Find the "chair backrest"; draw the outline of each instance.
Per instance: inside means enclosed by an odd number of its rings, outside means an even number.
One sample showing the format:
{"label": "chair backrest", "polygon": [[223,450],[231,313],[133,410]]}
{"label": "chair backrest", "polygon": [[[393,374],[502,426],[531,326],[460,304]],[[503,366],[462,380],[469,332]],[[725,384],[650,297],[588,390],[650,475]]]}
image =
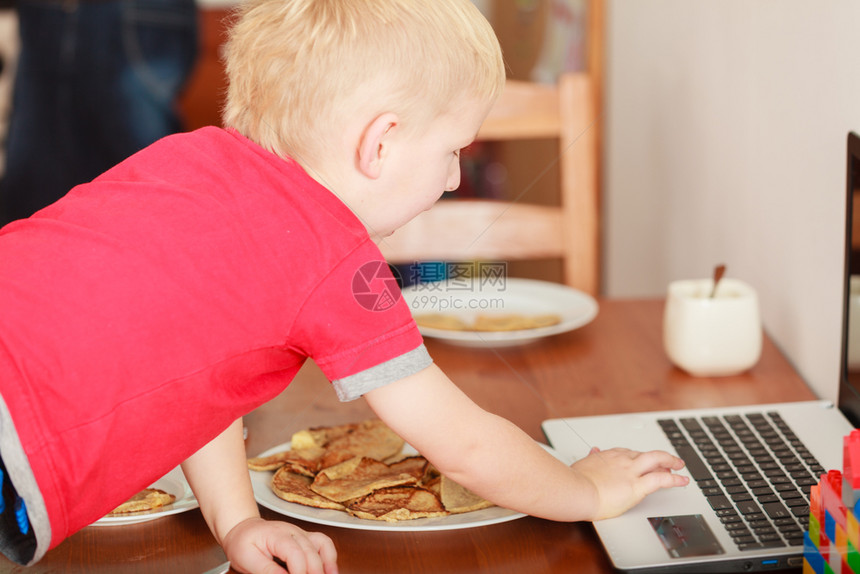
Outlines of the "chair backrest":
{"label": "chair backrest", "polygon": [[478,135],[478,141],[553,138],[559,141],[558,156],[535,168],[537,174],[558,161],[561,200],[558,206],[526,204],[527,197],[508,200],[454,199],[443,200],[402,227],[379,245],[389,263],[409,263],[417,261],[507,261],[561,257],[563,264],[563,279],[566,284],[593,295],[599,292],[599,215],[597,179],[597,130],[591,80],[585,73],[564,74],[555,86],[509,80],[503,93],[490,112]]}

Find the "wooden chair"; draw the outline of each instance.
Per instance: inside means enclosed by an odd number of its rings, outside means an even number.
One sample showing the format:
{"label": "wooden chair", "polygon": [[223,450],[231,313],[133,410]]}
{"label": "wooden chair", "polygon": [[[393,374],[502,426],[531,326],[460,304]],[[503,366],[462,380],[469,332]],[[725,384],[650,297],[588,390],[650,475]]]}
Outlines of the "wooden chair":
{"label": "wooden chair", "polygon": [[555,138],[559,141],[558,158],[548,158],[545,165],[535,166],[535,176],[557,160],[560,172],[560,206],[529,205],[526,197],[505,200],[448,199],[440,201],[430,210],[421,214],[382,242],[379,247],[390,263],[409,263],[417,261],[511,261],[529,259],[561,258],[563,263],[563,282],[594,296],[599,292],[599,230],[597,174],[597,130],[592,82],[586,74],[565,74],[555,86],[509,80],[504,91],[479,132],[478,141]]}

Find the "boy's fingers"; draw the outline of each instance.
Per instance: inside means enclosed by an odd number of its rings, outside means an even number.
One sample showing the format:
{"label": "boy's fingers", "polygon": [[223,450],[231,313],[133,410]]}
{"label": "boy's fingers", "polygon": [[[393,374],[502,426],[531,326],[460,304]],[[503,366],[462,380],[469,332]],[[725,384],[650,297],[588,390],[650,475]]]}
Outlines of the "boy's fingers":
{"label": "boy's fingers", "polygon": [[650,494],[661,489],[686,486],[689,482],[689,478],[685,476],[676,474],[668,471],[656,471],[644,475],[639,479],[645,494]]}
{"label": "boy's fingers", "polygon": [[604,451],[600,451],[594,446],[590,452],[599,456],[607,456],[609,460],[619,457],[629,459],[634,470],[643,473],[662,468],[668,469],[679,470],[685,466],[684,460],[665,451],[657,450],[642,452],[624,448],[615,448]]}
{"label": "boy's fingers", "polygon": [[336,565],[337,559],[337,554],[335,546],[332,540],[327,536],[319,532],[309,533],[309,538],[316,548],[324,567],[325,574],[334,574],[338,571]]}
{"label": "boy's fingers", "polygon": [[640,464],[641,480],[648,494],[660,489],[684,486],[690,482],[687,476],[677,474],[671,471],[682,469],[685,465],[683,460],[664,451],[650,451],[639,456],[636,462]]}
{"label": "boy's fingers", "polygon": [[[318,563],[315,570],[313,563],[309,559],[311,553],[315,554],[310,547],[310,542],[306,540],[303,536],[296,534],[289,534],[291,535],[281,537],[276,544],[273,553],[275,557],[283,561],[286,565],[287,571],[291,574],[322,574],[322,567]],[[273,561],[271,567],[267,567],[265,574],[273,574],[283,572],[283,570]]]}
{"label": "boy's fingers", "polygon": [[285,561],[289,574],[337,574],[336,560],[337,556],[334,544],[329,537],[321,533],[315,532],[309,533],[302,531],[297,533],[293,533],[287,538],[283,538],[277,547],[279,552],[275,555]]}
{"label": "boy's fingers", "polygon": [[635,463],[636,468],[643,472],[651,472],[655,470],[664,469],[681,470],[685,465],[684,460],[665,451],[651,451],[639,454],[636,458]]}

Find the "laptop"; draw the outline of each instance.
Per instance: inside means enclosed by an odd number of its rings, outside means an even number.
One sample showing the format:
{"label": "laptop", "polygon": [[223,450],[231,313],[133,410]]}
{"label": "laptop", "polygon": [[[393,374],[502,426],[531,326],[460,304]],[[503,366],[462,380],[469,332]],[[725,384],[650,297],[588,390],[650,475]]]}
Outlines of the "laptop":
{"label": "laptop", "polygon": [[853,133],[848,135],[846,244],[839,405],[820,401],[550,419],[543,422],[542,429],[552,447],[573,460],[586,456],[592,445],[625,447],[642,451],[660,449],[676,453],[687,462],[683,471],[692,477],[689,486],[656,492],[620,517],[594,522],[594,527],[615,569],[632,572],[653,573],[760,571],[796,567],[803,564],[803,533],[808,527],[809,489],[827,469],[842,470],[842,440],[860,421],[860,352],[860,318],[850,314],[851,276],[860,276],[860,252],[852,250],[852,230],[860,221],[853,222],[855,187],[860,194],[860,137]]}

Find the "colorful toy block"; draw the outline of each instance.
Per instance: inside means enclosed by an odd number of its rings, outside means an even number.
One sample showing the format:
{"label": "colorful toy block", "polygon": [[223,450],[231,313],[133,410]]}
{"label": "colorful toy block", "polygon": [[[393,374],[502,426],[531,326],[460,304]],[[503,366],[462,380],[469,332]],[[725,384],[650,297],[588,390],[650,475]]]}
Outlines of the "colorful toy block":
{"label": "colorful toy block", "polygon": [[856,512],[856,507],[859,500],[860,502],[860,429],[856,429],[844,438],[843,445],[843,485],[842,494],[845,507]]}
{"label": "colorful toy block", "polygon": [[858,518],[860,507],[860,429],[855,429],[843,439],[843,471],[831,470],[821,476],[819,482],[810,488],[810,513],[808,529],[805,534],[803,574],[860,574],[860,522]]}

